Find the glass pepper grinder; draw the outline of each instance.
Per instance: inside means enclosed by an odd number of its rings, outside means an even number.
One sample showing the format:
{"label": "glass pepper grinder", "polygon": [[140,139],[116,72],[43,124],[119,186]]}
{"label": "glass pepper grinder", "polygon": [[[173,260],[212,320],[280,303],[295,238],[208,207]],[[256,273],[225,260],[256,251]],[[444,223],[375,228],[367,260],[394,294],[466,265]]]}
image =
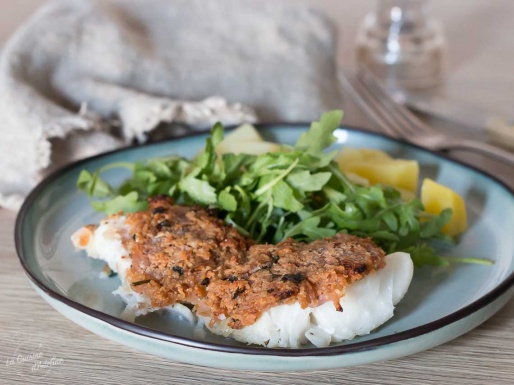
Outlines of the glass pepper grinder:
{"label": "glass pepper grinder", "polygon": [[357,60],[359,65],[365,65],[392,90],[411,90],[428,88],[441,83],[445,75],[446,57],[445,41],[440,24],[429,16],[428,9],[428,2],[424,0],[378,0],[376,12],[369,14],[364,20],[360,28],[357,40]]}

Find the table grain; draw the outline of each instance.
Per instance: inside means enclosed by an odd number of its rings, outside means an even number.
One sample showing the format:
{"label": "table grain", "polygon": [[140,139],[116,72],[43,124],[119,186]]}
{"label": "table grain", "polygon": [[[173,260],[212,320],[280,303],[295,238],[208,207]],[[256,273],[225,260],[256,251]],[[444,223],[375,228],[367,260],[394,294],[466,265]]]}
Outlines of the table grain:
{"label": "table grain", "polygon": [[[100,337],[78,326],[61,315],[36,294],[23,271],[15,252],[13,236],[15,213],[0,208],[0,384],[142,384],[146,383],[193,384],[386,384],[456,384],[461,385],[514,384],[514,299],[493,317],[474,330],[448,343],[411,356],[384,362],[347,368],[318,371],[275,373],[213,369],[174,362],[138,352]],[[433,13],[443,21],[450,46],[449,65],[449,79],[439,92],[445,96],[475,104],[500,114],[510,114],[514,100],[514,45],[512,41],[514,34],[514,2],[508,0],[482,1],[478,0],[438,1],[433,0]],[[328,12],[339,27],[341,36],[338,58],[342,66],[349,66],[353,59],[352,47],[357,28],[357,23],[375,2],[368,0],[324,0],[310,3]],[[459,152],[450,155],[490,172],[514,188],[513,168],[477,156]],[[346,98],[344,103],[346,123],[373,128],[372,123]],[[3,18],[8,18],[8,8],[15,15],[24,14],[20,8],[29,3],[13,1],[0,0]],[[33,366],[35,358],[52,360],[53,365],[46,367]],[[5,28],[0,30],[5,35]]]}

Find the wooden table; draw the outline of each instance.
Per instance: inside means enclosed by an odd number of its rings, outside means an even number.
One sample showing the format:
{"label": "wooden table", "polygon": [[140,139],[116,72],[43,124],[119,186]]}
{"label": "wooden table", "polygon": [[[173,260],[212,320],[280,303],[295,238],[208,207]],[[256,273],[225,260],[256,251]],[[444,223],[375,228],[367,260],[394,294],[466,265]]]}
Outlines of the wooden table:
{"label": "wooden table", "polygon": [[[172,362],[138,352],[96,336],[63,317],[39,297],[31,287],[16,257],[13,240],[14,213],[0,209],[0,359],[0,384],[128,384],[159,383],[188,384],[198,383],[215,384],[333,384],[337,383],[380,384],[414,383],[419,384],[514,384],[514,301],[510,302],[491,319],[469,333],[446,344],[412,356],[381,363],[343,369],[290,373],[241,372],[206,368]],[[447,27],[447,35],[450,46],[449,80],[441,92],[448,96],[476,104],[499,113],[509,113],[514,99],[514,52],[512,40],[514,33],[514,3],[510,1],[451,1],[438,0],[433,2],[434,11]],[[370,1],[326,1],[315,2],[321,8],[328,10],[341,29],[341,48],[339,58],[345,67],[352,61],[352,43],[356,32],[357,22],[374,3]],[[478,156],[454,154],[481,168],[488,169],[514,187],[513,169],[487,160]],[[17,355],[39,354],[48,359],[53,357],[56,364],[50,368],[34,368],[31,362],[17,362]],[[347,124],[370,126],[370,122],[346,99],[344,108]],[[11,7],[19,7],[27,3],[10,1]]]}

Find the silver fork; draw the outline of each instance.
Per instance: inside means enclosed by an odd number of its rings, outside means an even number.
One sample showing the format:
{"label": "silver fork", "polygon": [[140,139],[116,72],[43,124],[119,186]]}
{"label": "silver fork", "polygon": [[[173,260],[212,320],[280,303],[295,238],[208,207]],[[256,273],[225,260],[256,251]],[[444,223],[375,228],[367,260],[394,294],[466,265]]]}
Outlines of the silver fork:
{"label": "silver fork", "polygon": [[403,106],[397,103],[368,70],[361,69],[355,72],[341,72],[340,80],[350,91],[355,101],[370,118],[381,128],[383,133],[391,137],[405,140],[421,147],[437,151],[441,150],[460,149],[478,152],[514,166],[514,153],[502,149],[484,142],[449,135],[436,131],[418,118]]}

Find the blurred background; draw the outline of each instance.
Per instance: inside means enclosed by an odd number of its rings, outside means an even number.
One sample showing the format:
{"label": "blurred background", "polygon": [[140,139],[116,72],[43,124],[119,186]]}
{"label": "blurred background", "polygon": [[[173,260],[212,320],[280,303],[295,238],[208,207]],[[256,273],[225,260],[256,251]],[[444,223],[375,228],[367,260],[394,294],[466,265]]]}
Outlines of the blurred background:
{"label": "blurred background", "polygon": [[[484,108],[492,113],[508,116],[511,112],[514,95],[514,44],[511,39],[514,34],[514,0],[496,0],[492,1],[480,0],[428,0],[430,15],[441,22],[448,46],[447,60],[448,64],[447,81],[439,91],[444,96]],[[344,67],[353,65],[355,58],[355,44],[359,27],[366,15],[376,9],[377,0],[302,0],[300,1],[322,10],[332,19],[338,29],[338,62]],[[4,44],[14,31],[20,25],[40,6],[46,1],[42,0],[0,0],[0,47]]]}

